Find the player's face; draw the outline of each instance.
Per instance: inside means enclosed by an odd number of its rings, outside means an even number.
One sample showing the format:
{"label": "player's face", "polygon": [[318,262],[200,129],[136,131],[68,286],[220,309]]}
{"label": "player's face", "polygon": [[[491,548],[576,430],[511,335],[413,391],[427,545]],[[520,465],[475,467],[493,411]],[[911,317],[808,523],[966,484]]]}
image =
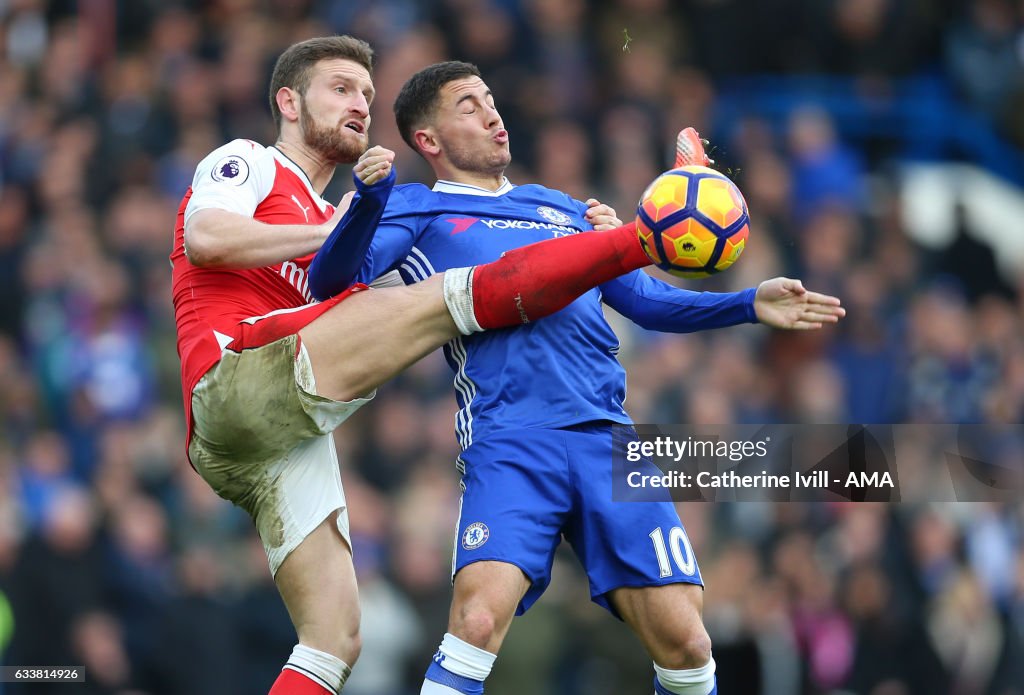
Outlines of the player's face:
{"label": "player's face", "polygon": [[491,91],[479,77],[472,76],[450,82],[441,89],[441,97],[433,125],[443,154],[456,170],[486,174],[501,174],[511,161],[508,136],[499,113],[496,109]]}
{"label": "player's face", "polygon": [[309,87],[299,103],[299,124],[305,144],[332,163],[354,163],[368,147],[368,129],[370,124],[369,107],[375,93],[372,81],[366,69],[357,63],[344,59],[331,59],[321,61],[314,66],[313,74]]}

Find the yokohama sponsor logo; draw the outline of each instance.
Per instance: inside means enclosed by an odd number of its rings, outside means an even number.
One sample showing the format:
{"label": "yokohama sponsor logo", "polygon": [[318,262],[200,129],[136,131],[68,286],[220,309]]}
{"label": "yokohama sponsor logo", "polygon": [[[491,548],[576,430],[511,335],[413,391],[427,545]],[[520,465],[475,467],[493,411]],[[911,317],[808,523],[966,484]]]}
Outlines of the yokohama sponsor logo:
{"label": "yokohama sponsor logo", "polygon": [[313,298],[308,288],[308,278],[305,270],[292,261],[287,261],[281,265],[280,274],[284,279],[298,291],[307,302],[312,302]]}
{"label": "yokohama sponsor logo", "polygon": [[488,219],[484,219],[479,221],[490,229],[545,230],[549,230],[553,232],[556,237],[576,234],[579,230],[572,227],[545,222],[521,220]]}

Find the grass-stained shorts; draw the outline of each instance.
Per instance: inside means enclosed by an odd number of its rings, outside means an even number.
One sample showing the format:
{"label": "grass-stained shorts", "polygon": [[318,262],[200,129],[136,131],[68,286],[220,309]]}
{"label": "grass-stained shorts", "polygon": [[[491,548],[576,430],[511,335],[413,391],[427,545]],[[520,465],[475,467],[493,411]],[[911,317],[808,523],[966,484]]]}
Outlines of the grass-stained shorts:
{"label": "grass-stained shorts", "polygon": [[188,451],[193,466],[218,495],[244,509],[253,518],[274,576],[287,556],[329,515],[338,509],[337,526],[342,535],[350,544],[348,516],[337,454],[331,432],[375,394],[343,403],[317,395],[311,361],[297,334],[292,334],[260,346],[224,351],[220,361],[204,375],[192,392],[192,435]]}

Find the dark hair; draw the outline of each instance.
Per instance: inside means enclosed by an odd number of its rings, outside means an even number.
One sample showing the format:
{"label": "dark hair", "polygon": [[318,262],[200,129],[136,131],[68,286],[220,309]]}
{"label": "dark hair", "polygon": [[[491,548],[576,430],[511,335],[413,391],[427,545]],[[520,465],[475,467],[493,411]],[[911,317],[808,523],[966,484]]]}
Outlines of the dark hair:
{"label": "dark hair", "polygon": [[312,67],[321,60],[334,59],[348,59],[362,66],[372,75],[373,49],[364,41],[348,35],[333,36],[312,38],[292,45],[281,54],[277,60],[272,75],[269,90],[269,98],[271,110],[276,125],[280,130],[281,122],[281,113],[276,101],[276,95],[281,88],[288,87],[304,96],[312,79]]}
{"label": "dark hair", "polygon": [[480,71],[475,65],[465,62],[449,61],[435,64],[422,69],[406,81],[395,100],[393,108],[397,126],[403,139],[413,150],[418,152],[413,139],[415,130],[431,119],[436,110],[441,89],[450,82],[469,77],[481,77]]}

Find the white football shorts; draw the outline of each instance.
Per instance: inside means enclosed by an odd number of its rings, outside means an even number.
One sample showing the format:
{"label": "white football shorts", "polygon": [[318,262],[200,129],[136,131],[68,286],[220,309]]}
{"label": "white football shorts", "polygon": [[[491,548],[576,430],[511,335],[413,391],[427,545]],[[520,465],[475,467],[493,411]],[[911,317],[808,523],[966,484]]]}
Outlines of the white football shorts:
{"label": "white football shorts", "polygon": [[291,335],[261,346],[235,351],[225,349],[220,361],[203,376],[192,393],[193,430],[188,452],[193,466],[219,496],[244,509],[253,518],[274,576],[287,556],[330,515],[337,510],[337,526],[345,541],[351,546],[348,515],[332,431],[376,394],[342,403],[317,395],[311,362],[297,335]]}

